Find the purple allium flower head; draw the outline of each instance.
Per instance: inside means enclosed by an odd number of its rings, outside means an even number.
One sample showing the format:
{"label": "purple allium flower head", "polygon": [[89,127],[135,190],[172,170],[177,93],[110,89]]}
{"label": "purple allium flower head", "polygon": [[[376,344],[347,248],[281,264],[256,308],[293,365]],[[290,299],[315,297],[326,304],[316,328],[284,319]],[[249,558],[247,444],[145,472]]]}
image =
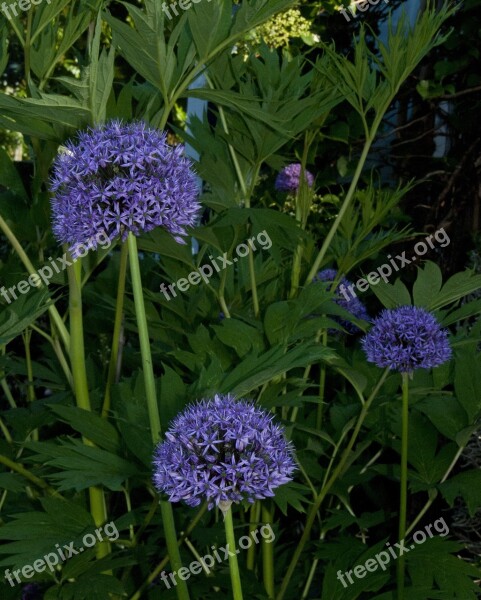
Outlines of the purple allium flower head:
{"label": "purple allium flower head", "polygon": [[148,127],[144,122],[125,124],[119,121],[112,121],[79,134],[77,142],[68,141],[65,145],[66,151],[60,153],[55,160],[51,188],[55,195],[52,201],[53,232],[59,242],[69,244],[71,248],[89,241],[90,247],[97,248],[96,237],[101,234],[112,240],[120,236],[124,241],[131,230],[136,235],[161,226],[173,234],[176,240],[182,243],[181,235],[186,235],[185,227],[194,225],[200,208],[197,185],[191,163],[183,154],[183,146],[170,147],[166,141],[166,134]]}
{"label": "purple allium flower head", "polygon": [[230,395],[215,395],[213,399],[203,400],[188,407],[175,418],[166,434],[166,440],[158,445],[154,458],[154,482],[157,489],[169,495],[169,502],[183,501],[190,506],[198,506],[204,499],[208,501],[210,509],[216,505],[225,510],[231,503],[246,500],[250,502],[274,495],[273,489],[291,480],[295,465],[292,445],[285,439],[283,428],[273,422],[273,415],[245,400],[237,400]]}
{"label": "purple allium flower head", "polygon": [[[283,192],[296,192],[300,185],[301,169],[301,163],[293,163],[283,168],[279,173],[276,179],[275,184],[276,190]],[[309,171],[305,170],[304,172],[304,176],[308,186],[312,187],[314,180],[314,176]]]}
{"label": "purple allium flower head", "polygon": [[[336,288],[336,296],[334,300],[336,304],[352,314],[355,318],[362,320],[370,321],[370,318],[364,305],[357,296],[353,297],[347,296],[346,288],[352,285],[350,281],[344,277],[339,280],[339,284]],[[325,282],[332,282],[336,278],[338,273],[336,269],[325,269],[317,274],[314,280]],[[355,333],[360,330],[355,324],[337,316],[333,319],[350,333]]]}
{"label": "purple allium flower head", "polygon": [[362,341],[363,347],[369,361],[382,368],[388,367],[399,372],[411,372],[418,368],[426,369],[437,366],[449,360],[452,354],[448,339],[448,331],[442,329],[434,316],[423,308],[412,306],[404,306],[393,309],[385,309],[374,321],[374,325]]}

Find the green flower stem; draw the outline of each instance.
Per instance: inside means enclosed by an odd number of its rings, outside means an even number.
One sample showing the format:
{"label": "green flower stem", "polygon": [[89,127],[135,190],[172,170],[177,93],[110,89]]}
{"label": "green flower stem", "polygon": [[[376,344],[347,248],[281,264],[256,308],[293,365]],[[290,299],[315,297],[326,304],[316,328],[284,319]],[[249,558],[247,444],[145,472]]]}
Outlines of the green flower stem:
{"label": "green flower stem", "polygon": [[[409,526],[406,531],[406,535],[413,531],[426,512],[427,512],[437,497],[438,495],[438,489],[433,488],[428,491],[428,499],[423,507],[416,517]],[[454,457],[439,483],[444,483],[448,478],[451,472],[454,468],[462,455],[465,448],[463,444],[457,451]]]}
{"label": "green flower stem", "polygon": [[143,295],[136,237],[129,231],[128,240],[128,248],[132,283],[137,324],[138,327],[146,397],[152,440],[155,445],[160,441],[161,427],[160,419],[150,346],[149,336]]}
{"label": "green flower stem", "polygon": [[[260,519],[261,506],[260,502],[256,500],[250,509],[249,522],[249,536],[256,529]],[[256,545],[252,544],[247,551],[247,557],[246,561],[248,570],[254,570],[255,563],[256,549]]]}
{"label": "green flower stem", "polygon": [[111,388],[115,381],[117,371],[119,355],[120,340],[122,328],[124,301],[125,284],[128,260],[128,248],[126,243],[121,244],[119,275],[118,280],[116,306],[115,313],[113,334],[110,359],[104,398],[101,415],[105,418],[108,417],[111,403]]}
{"label": "green flower stem", "polygon": [[[309,149],[318,131],[312,132],[310,136],[308,131],[306,131],[302,158],[301,161],[301,170],[299,182],[299,186],[296,193],[295,203],[296,207],[296,220],[300,228],[304,231],[306,226],[310,207],[312,203],[312,198],[313,190],[310,189],[306,181],[305,172]],[[299,283],[302,264],[302,259],[304,248],[303,242],[299,242],[295,250],[291,275],[291,288],[289,298],[294,298],[297,294]]]}
{"label": "green flower stem", "polygon": [[4,435],[6,439],[9,444],[13,444],[13,438],[12,438],[8,429],[1,417],[0,418],[0,429]]}
{"label": "green flower stem", "polygon": [[[27,372],[27,399],[30,404],[36,400],[33,371],[32,361],[30,347],[32,332],[32,328],[27,328],[22,334],[25,350],[25,356]],[[29,435],[30,439],[37,442],[39,438],[38,429],[34,429]]]}
{"label": "green flower stem", "polygon": [[[82,261],[79,259],[66,269],[68,269],[69,289],[69,308],[71,341],[70,346],[70,355],[75,395],[77,406],[84,410],[91,411],[85,360],[81,287],[81,269]],[[89,487],[90,509],[96,527],[103,525],[107,519],[105,501],[102,488],[95,486]],[[96,547],[96,555],[98,559],[107,556],[110,552],[110,542],[102,541]],[[84,438],[85,445],[95,446],[90,440]]]}
{"label": "green flower stem", "polygon": [[[404,540],[406,535],[407,503],[408,462],[408,439],[409,417],[409,373],[402,373],[402,426],[401,449],[401,471],[400,494],[399,529],[399,541]],[[397,561],[397,600],[403,600],[404,596],[405,570],[405,559],[403,554]]]}
{"label": "green flower stem", "polygon": [[13,471],[21,475],[26,479],[40,488],[50,495],[58,498],[63,499],[63,496],[48,484],[42,479],[36,476],[20,464],[14,461],[3,455],[0,455],[0,464],[2,464]]}
{"label": "green flower stem", "polygon": [[[255,167],[252,178],[251,189],[248,191],[246,182],[241,169],[234,147],[229,143],[229,150],[245,202],[245,207],[250,209],[250,199],[256,183],[260,167],[260,164]],[[256,280],[253,254],[249,251],[248,260],[254,314],[257,318],[259,314],[259,304]],[[224,111],[222,106],[217,106],[223,129],[227,136],[229,136],[229,131],[227,122]],[[206,75],[207,81],[213,90],[214,86]],[[226,307],[222,309],[226,316],[229,311],[225,312]]]}
{"label": "green flower stem", "polygon": [[[149,575],[141,586],[132,596],[129,600],[139,600],[144,592],[150,584],[154,582],[168,563],[170,558],[168,553]],[[207,505],[205,502],[197,514],[192,520],[184,532],[181,532],[179,539],[177,541],[177,545],[180,545],[195,528],[207,509]]]}
{"label": "green flower stem", "polygon": [[363,150],[355,171],[352,181],[340,210],[327,235],[324,240],[318,255],[310,271],[306,280],[306,285],[311,283],[323,261],[333,238],[348,209],[353,197],[366,160],[374,137],[373,135],[367,138],[363,148]]}
{"label": "green flower stem", "polygon": [[234,600],[243,600],[242,588],[236,550],[236,542],[234,532],[231,506],[229,509],[224,514],[224,522],[227,542],[229,550],[229,564],[233,597]]}
{"label": "green flower stem", "polygon": [[[272,539],[269,543],[264,537],[262,543],[263,576],[264,586],[269,600],[273,600],[275,595],[274,564],[274,545]],[[272,501],[265,501],[262,506],[262,518],[263,524],[267,524],[271,525],[273,518]]]}
{"label": "green flower stem", "polygon": [[[20,243],[4,219],[0,215],[0,228],[9,241],[27,270],[30,276],[37,273],[31,262]],[[52,319],[56,326],[59,334],[64,344],[65,348],[69,348],[70,340],[70,336],[60,315],[55,305],[51,304],[48,310]],[[43,287],[43,283],[39,279],[39,287]]]}
{"label": "green flower stem", "polygon": [[369,397],[363,405],[359,416],[349,442],[341,457],[340,462],[334,470],[330,478],[322,488],[309,511],[304,531],[298,544],[283,580],[278,594],[275,600],[282,600],[286,593],[290,580],[305,546],[309,539],[311,530],[316,518],[317,513],[323,501],[339,477],[343,474],[346,464],[351,456],[351,452],[356,441],[363,423],[369,411],[371,405],[383,384],[388,374],[388,369],[385,370]]}
{"label": "green flower stem", "polygon": [[[141,279],[136,237],[130,232],[128,236],[128,250],[135,307],[142,361],[146,397],[152,440],[155,446],[160,440],[161,427],[150,346]],[[182,565],[177,539],[172,506],[168,501],[160,501],[161,511],[168,552],[172,570],[178,572]],[[186,582],[178,578],[176,589],[178,600],[189,600],[189,594]]]}
{"label": "green flower stem", "polygon": [[70,387],[73,389],[73,383],[72,374],[70,368],[60,345],[58,338],[53,338],[40,328],[33,323],[29,325],[31,329],[36,332],[48,341],[55,353],[65,375]]}
{"label": "green flower stem", "polygon": [[[319,432],[321,429],[324,404],[325,387],[326,379],[326,366],[323,361],[320,365],[319,395],[319,403],[317,408],[316,423],[316,428]],[[324,329],[321,334],[321,338],[323,346],[326,347],[327,345],[327,329]]]}

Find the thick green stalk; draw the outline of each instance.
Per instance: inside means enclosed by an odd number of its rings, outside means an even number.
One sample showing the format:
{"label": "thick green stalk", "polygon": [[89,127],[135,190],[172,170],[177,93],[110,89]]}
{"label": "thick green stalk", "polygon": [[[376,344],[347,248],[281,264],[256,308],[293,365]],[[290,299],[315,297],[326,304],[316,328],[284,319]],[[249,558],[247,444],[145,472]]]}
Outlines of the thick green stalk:
{"label": "thick green stalk", "polygon": [[[132,283],[142,362],[146,397],[152,440],[155,445],[160,441],[161,427],[150,346],[147,322],[142,287],[136,237],[130,232],[128,236],[128,248]],[[166,542],[172,570],[178,572],[182,565],[176,534],[172,505],[166,501],[161,501],[160,504]],[[176,589],[178,600],[189,600],[189,594],[186,582],[178,577]]]}
{"label": "thick green stalk", "polygon": [[[324,406],[325,384],[326,380],[326,365],[322,362],[320,365],[319,397],[319,403],[317,408],[316,423],[316,429],[320,431],[322,423],[323,410]],[[321,336],[323,346],[327,346],[327,329],[323,329]]]}
{"label": "thick green stalk", "polygon": [[297,545],[278,594],[275,600],[283,600],[293,573],[304,548],[309,539],[311,530],[316,518],[317,513],[323,501],[336,481],[342,474],[358,436],[363,423],[368,413],[372,403],[383,384],[388,374],[388,369],[386,369],[373,390],[369,397],[363,405],[359,416],[349,442],[341,457],[340,462],[325,485],[323,486],[316,499],[309,511],[304,531],[298,544]]}
{"label": "thick green stalk", "polygon": [[[71,337],[70,346],[70,357],[76,402],[78,407],[87,411],[91,411],[85,360],[81,287],[81,259],[79,259],[68,267],[70,332]],[[107,519],[103,490],[97,486],[89,487],[90,509],[96,527],[103,525]],[[110,543],[102,540],[97,546],[96,556],[99,559],[110,554]],[[89,440],[84,437],[84,444],[91,446],[95,445]]]}
{"label": "thick green stalk", "polygon": [[[407,505],[408,458],[408,439],[409,417],[409,377],[408,373],[402,373],[402,426],[401,449],[401,470],[400,493],[399,530],[399,542],[404,540],[406,533]],[[405,570],[405,560],[404,555],[399,557],[397,564],[397,600],[403,600],[404,596]]]}
{"label": "thick green stalk", "polygon": [[122,328],[125,286],[128,257],[128,247],[124,242],[121,246],[119,272],[115,313],[113,334],[110,358],[102,412],[102,417],[108,417],[111,401],[111,388],[115,381],[118,363],[120,340]]}
{"label": "thick green stalk", "polygon": [[[249,512],[249,535],[251,535],[253,531],[255,531],[260,520],[261,505],[259,500],[256,500],[252,505]],[[247,550],[247,554],[246,565],[248,570],[254,570],[255,563],[256,549],[256,545],[252,544]]]}
{"label": "thick green stalk", "polygon": [[236,542],[234,533],[232,513],[231,507],[226,511],[224,513],[224,521],[226,536],[226,540],[228,545],[229,555],[229,564],[233,596],[234,600],[243,600],[242,588],[236,550]]}
{"label": "thick green stalk", "polygon": [[[30,275],[38,274],[20,243],[10,228],[2,217],[0,215],[0,228],[3,232],[9,241]],[[53,321],[64,344],[65,348],[69,348],[70,338],[69,334],[61,317],[55,305],[51,304],[48,310]],[[38,278],[38,286],[42,288],[43,284]]]}
{"label": "thick green stalk", "polygon": [[[148,577],[141,586],[132,596],[129,600],[139,600],[142,596],[143,592],[156,580],[169,561],[169,555],[166,555],[162,560],[149,575]],[[195,528],[207,509],[207,503],[204,503],[199,511],[189,524],[185,531],[181,533],[179,539],[176,541],[179,546]]]}
{"label": "thick green stalk", "polygon": [[[269,600],[273,600],[275,596],[274,563],[274,546],[273,541],[267,542],[265,538],[263,538],[262,543],[263,578],[265,589]],[[273,519],[272,502],[265,501],[262,507],[262,523],[271,525]]]}
{"label": "thick green stalk", "polygon": [[155,445],[160,441],[161,426],[153,368],[148,330],[142,286],[136,237],[130,232],[128,236],[128,248],[130,264],[130,268],[133,291],[137,325],[138,329],[146,397],[152,440]]}

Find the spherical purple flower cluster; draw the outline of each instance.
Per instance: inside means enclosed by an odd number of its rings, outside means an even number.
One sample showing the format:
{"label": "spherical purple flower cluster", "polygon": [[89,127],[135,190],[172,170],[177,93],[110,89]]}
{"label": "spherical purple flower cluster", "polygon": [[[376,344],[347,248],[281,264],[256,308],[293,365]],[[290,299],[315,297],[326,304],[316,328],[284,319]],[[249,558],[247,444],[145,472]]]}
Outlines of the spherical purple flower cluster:
{"label": "spherical purple flower cluster", "polygon": [[77,143],[66,142],[66,151],[60,153],[55,161],[51,188],[55,195],[52,201],[53,231],[59,242],[68,244],[72,247],[89,241],[90,247],[97,248],[96,238],[100,233],[112,240],[120,236],[124,241],[130,231],[136,235],[161,226],[174,235],[177,241],[182,242],[181,236],[186,234],[185,228],[195,224],[200,209],[196,179],[189,160],[183,156],[183,146],[170,147],[166,141],[166,134],[148,127],[142,122],[126,124],[119,121],[112,121],[107,124],[96,127],[79,134]]}
{"label": "spherical purple flower cluster", "polygon": [[363,339],[362,344],[368,360],[383,368],[387,367],[400,372],[411,372],[419,368],[426,369],[437,366],[449,360],[452,353],[449,343],[447,330],[443,330],[434,316],[423,308],[412,306],[404,306],[394,309],[384,310],[374,321],[373,327]]}
{"label": "spherical purple flower cluster", "polygon": [[[357,297],[347,299],[346,297],[342,295],[342,290],[352,285],[350,281],[342,276],[336,289],[336,296],[334,301],[341,307],[352,314],[357,319],[369,321],[370,318],[364,305]],[[314,280],[325,282],[332,282],[336,278],[338,273],[336,269],[326,269],[319,272]],[[347,330],[350,333],[355,333],[360,330],[355,324],[339,317],[335,317],[334,320]]]}
{"label": "spherical purple flower cluster", "polygon": [[[301,163],[293,163],[283,168],[279,173],[276,179],[275,184],[276,190],[283,192],[296,192],[300,185],[301,171]],[[305,170],[304,173],[305,180],[308,186],[312,187],[314,180],[314,176],[309,171]]]}
{"label": "spherical purple flower cluster", "polygon": [[175,418],[165,437],[165,441],[158,445],[154,458],[154,482],[157,489],[169,495],[170,502],[184,501],[190,506],[198,506],[204,499],[208,501],[210,509],[216,505],[222,507],[244,500],[251,502],[274,495],[273,489],[291,480],[295,465],[292,445],[285,439],[283,428],[273,422],[273,416],[247,400],[237,400],[229,395],[215,395],[213,399],[203,400],[190,406]]}

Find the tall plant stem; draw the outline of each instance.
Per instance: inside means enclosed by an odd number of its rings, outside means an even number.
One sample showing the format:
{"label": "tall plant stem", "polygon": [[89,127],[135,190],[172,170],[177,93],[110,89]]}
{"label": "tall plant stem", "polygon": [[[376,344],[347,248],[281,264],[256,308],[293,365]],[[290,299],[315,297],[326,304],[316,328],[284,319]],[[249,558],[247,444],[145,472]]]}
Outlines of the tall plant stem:
{"label": "tall plant stem", "polygon": [[[155,446],[160,440],[161,427],[150,346],[141,279],[136,237],[130,232],[128,236],[128,249],[135,308],[139,337],[146,397],[152,440]],[[169,502],[160,500],[160,504],[166,542],[172,570],[178,572],[182,566],[175,528],[172,506]],[[178,578],[176,589],[178,600],[189,600],[189,594],[186,582]]]}
{"label": "tall plant stem", "polygon": [[371,405],[383,384],[388,374],[388,369],[386,369],[379,380],[369,397],[363,405],[359,416],[349,442],[341,457],[340,461],[330,477],[317,496],[309,511],[303,534],[297,546],[281,585],[278,595],[276,596],[276,600],[282,600],[286,593],[290,580],[305,546],[309,538],[311,530],[316,518],[317,513],[323,501],[336,481],[342,474],[358,436],[363,423],[369,411]]}
{"label": "tall plant stem", "polygon": [[373,141],[374,135],[369,135],[366,140],[352,180],[344,201],[338,214],[327,235],[324,240],[320,250],[306,280],[306,284],[311,283],[323,261],[328,250],[330,244],[339,226],[351,203],[368,154]]}
{"label": "tall plant stem", "polygon": [[[259,173],[260,165],[256,165],[253,172],[250,190],[247,189],[247,185],[240,166],[235,149],[231,144],[228,144],[232,160],[239,182],[244,199],[246,208],[250,208],[250,201],[255,185]],[[249,252],[248,259],[250,281],[254,314],[257,318],[260,309],[257,290],[257,286],[255,274],[254,259],[252,252]],[[227,122],[223,108],[219,105],[218,107],[219,115],[222,125],[226,134],[229,135],[229,131]],[[212,83],[206,75],[206,78],[212,90],[214,87]]]}
{"label": "tall plant stem", "polygon": [[[256,530],[258,522],[260,521],[261,505],[260,501],[256,500],[250,509],[249,522],[249,535],[252,535],[252,532]],[[256,549],[256,545],[252,544],[248,549],[247,554],[246,565],[248,570],[254,570],[255,563]]]}
{"label": "tall plant stem", "polygon": [[242,589],[236,549],[236,542],[234,533],[232,513],[231,506],[224,514],[224,521],[226,536],[229,552],[229,564],[233,597],[234,600],[243,600]]}
{"label": "tall plant stem", "polygon": [[128,247],[124,242],[121,246],[119,271],[116,303],[113,334],[110,359],[102,411],[102,417],[108,417],[111,401],[111,388],[115,381],[116,377],[118,363],[120,342],[122,327],[124,300],[125,285],[128,259]]}
{"label": "tall plant stem", "polygon": [[[307,184],[305,172],[309,149],[317,133],[310,133],[306,130],[302,157],[301,162],[301,170],[298,189],[297,189],[295,201],[296,207],[296,220],[300,228],[304,231],[306,226],[313,193]],[[299,287],[299,283],[302,264],[302,259],[304,247],[303,242],[299,242],[294,252],[293,263],[291,274],[291,286],[289,298],[295,298]],[[308,207],[308,199],[310,200]]]}
{"label": "tall plant stem", "polygon": [[[74,390],[77,406],[84,410],[91,411],[85,360],[81,286],[81,259],[79,259],[68,267],[69,291],[69,308],[71,340],[70,345],[70,353]],[[106,509],[103,491],[100,487],[93,486],[89,488],[90,510],[97,528],[106,522]],[[97,546],[96,555],[98,559],[108,555],[110,551],[110,543],[102,540]],[[89,446],[95,446],[90,440],[84,437],[84,443]]]}
{"label": "tall plant stem", "polygon": [[[269,600],[273,600],[275,595],[274,563],[274,556],[273,539],[269,542],[263,537],[262,544],[263,578],[265,589]],[[265,501],[262,506],[262,523],[271,525],[273,518],[272,502]]]}
{"label": "tall plant stem", "polygon": [[[401,470],[400,493],[399,530],[399,542],[404,540],[406,533],[407,505],[408,460],[408,439],[409,417],[409,377],[408,373],[402,373],[402,425],[401,448]],[[405,562],[404,555],[400,555],[397,564],[397,600],[403,600],[404,596]]]}
{"label": "tall plant stem", "polygon": [[[11,244],[30,275],[36,275],[37,273],[26,253],[18,240],[3,218],[0,215],[0,228]],[[60,315],[55,305],[51,304],[48,309],[50,315],[64,344],[65,348],[69,348],[70,340],[70,336]],[[41,280],[39,280],[39,287],[43,286]]]}
{"label": "tall plant stem", "polygon": [[25,468],[20,464],[12,460],[6,456],[0,454],[0,464],[2,464],[6,467],[19,474],[53,497],[56,497],[63,500],[63,496],[42,479],[38,477]]}
{"label": "tall plant stem", "polygon": [[[320,364],[319,396],[319,403],[317,408],[316,421],[316,428],[318,431],[321,429],[323,412],[324,404],[325,386],[326,378],[326,366],[324,362]],[[321,338],[323,346],[327,346],[327,336],[328,334],[327,329],[324,329],[321,334]]]}
{"label": "tall plant stem", "polygon": [[[155,581],[168,563],[170,558],[167,554],[149,575],[142,585],[132,596],[129,600],[139,600],[144,592],[148,587],[151,584]],[[176,541],[179,546],[195,528],[207,509],[207,503],[204,503],[197,514],[192,520],[184,532],[181,532],[179,539]]]}

